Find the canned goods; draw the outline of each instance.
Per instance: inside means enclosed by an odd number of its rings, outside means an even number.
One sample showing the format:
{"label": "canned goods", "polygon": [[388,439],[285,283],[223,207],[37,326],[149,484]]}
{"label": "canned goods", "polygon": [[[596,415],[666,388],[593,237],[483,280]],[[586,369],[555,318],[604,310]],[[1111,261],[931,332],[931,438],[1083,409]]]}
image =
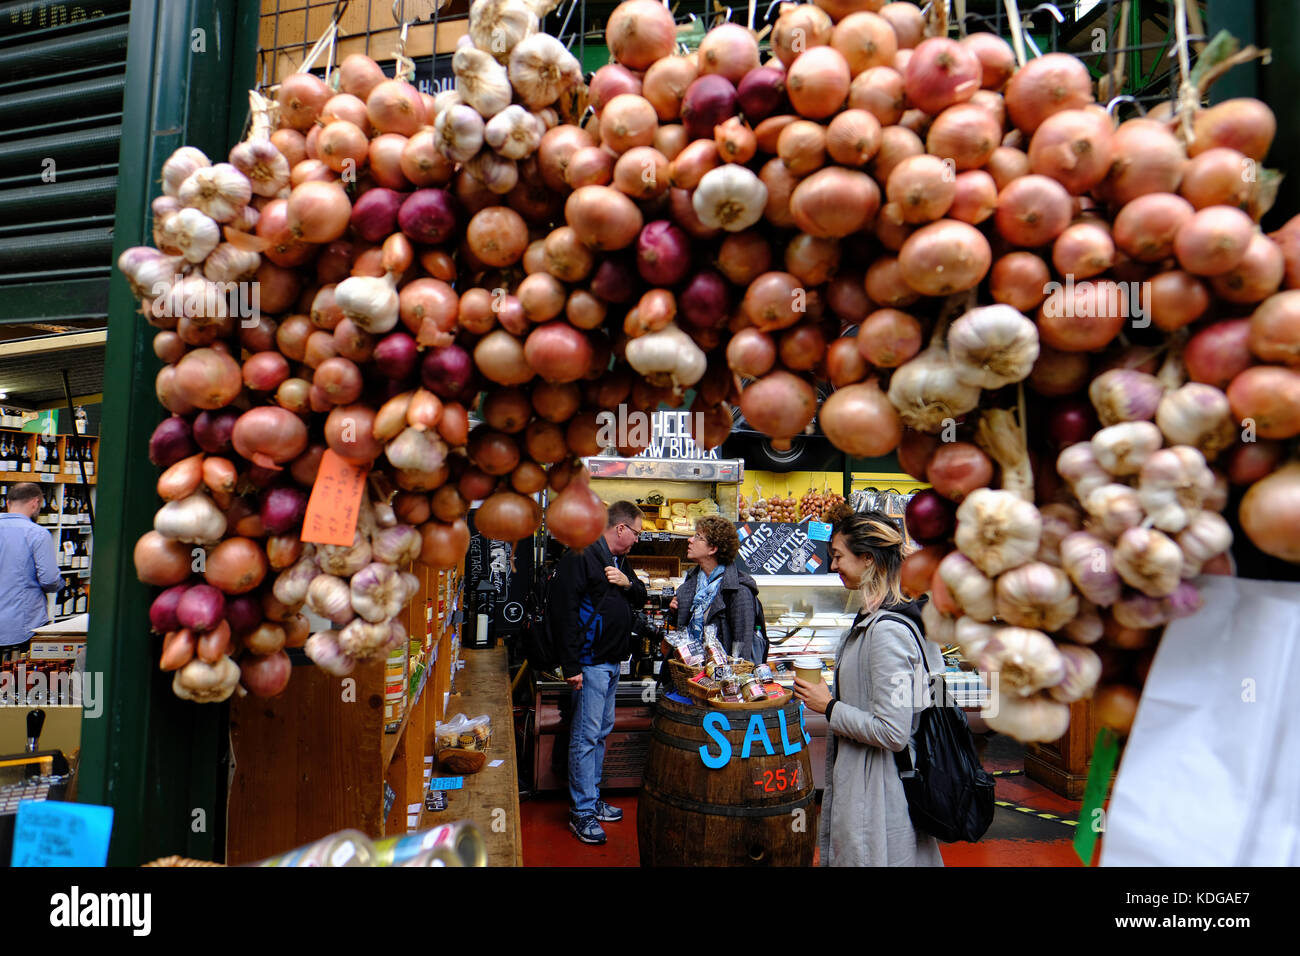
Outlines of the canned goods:
{"label": "canned goods", "polygon": [[720,691],[724,698],[738,698],[740,695],[740,680],[728,666],[725,676],[719,677]]}
{"label": "canned goods", "polygon": [[764,683],[773,680],[773,674],[770,666],[766,664],[759,664],[754,667],[753,674],[754,678],[761,683]]}
{"label": "canned goods", "polygon": [[463,821],[442,825],[427,831],[381,840],[375,843],[375,865],[413,867],[424,866],[487,867],[486,849],[480,831],[471,823]]}
{"label": "canned goods", "polygon": [[766,699],[766,693],[761,683],[751,674],[749,675],[743,675],[739,680],[740,690],[742,698],[752,702]]}
{"label": "canned goods", "polygon": [[374,865],[375,851],[374,844],[365,834],[353,829],[347,829],[281,855],[251,865],[259,867],[365,867]]}

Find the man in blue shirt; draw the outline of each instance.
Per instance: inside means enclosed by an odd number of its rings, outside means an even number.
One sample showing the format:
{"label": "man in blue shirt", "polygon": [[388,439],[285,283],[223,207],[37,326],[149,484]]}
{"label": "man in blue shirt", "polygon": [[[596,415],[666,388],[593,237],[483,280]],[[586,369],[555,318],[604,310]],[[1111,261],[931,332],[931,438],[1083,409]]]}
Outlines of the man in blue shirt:
{"label": "man in blue shirt", "polygon": [[24,482],[13,486],[9,492],[7,513],[0,514],[0,648],[11,649],[27,645],[35,629],[49,622],[46,593],[57,591],[62,584],[51,535],[32,520],[43,506],[43,492],[37,483]]}

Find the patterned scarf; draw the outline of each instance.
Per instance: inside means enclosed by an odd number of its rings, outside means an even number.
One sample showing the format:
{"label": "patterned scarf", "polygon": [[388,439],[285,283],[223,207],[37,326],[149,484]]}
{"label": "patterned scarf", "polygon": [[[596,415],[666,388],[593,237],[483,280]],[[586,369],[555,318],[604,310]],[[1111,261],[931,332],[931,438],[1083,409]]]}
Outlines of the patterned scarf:
{"label": "patterned scarf", "polygon": [[702,640],[704,622],[710,608],[717,594],[725,568],[719,564],[702,583],[698,580],[703,576],[697,574],[697,589],[692,602],[691,615],[688,627],[688,634],[691,639]]}

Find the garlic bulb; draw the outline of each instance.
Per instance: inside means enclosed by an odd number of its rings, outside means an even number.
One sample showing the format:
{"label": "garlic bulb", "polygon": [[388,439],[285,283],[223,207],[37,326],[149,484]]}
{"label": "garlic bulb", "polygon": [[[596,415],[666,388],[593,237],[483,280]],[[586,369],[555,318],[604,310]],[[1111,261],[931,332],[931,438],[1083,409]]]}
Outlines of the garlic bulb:
{"label": "garlic bulb", "polygon": [[[155,245],[161,249],[164,244],[163,224],[172,213],[180,211],[183,207],[179,200],[172,196],[163,195],[155,198],[151,204],[152,220],[152,238]],[[157,254],[159,250],[151,250]]]}
{"label": "garlic bulb", "polygon": [[351,546],[321,545],[317,547],[317,560],[322,571],[329,574],[348,577],[370,562],[372,553],[366,530],[359,524]]}
{"label": "garlic bulb", "polygon": [[1226,473],[1212,468],[1211,472],[1214,478],[1214,483],[1203,503],[1203,509],[1217,512],[1221,512],[1226,508],[1230,490]]}
{"label": "garlic bulb", "polygon": [[202,262],[221,242],[221,230],[217,222],[196,208],[185,208],[169,216],[162,225],[163,251],[183,256],[190,263]]}
{"label": "garlic bulb", "polygon": [[922,608],[922,620],[925,635],[929,640],[941,645],[954,643],[956,632],[954,619],[940,612],[934,605],[934,601],[927,601]]}
{"label": "garlic bulb", "polygon": [[198,491],[182,499],[167,502],[155,515],[154,530],[165,537],[186,543],[201,544],[214,544],[221,540],[226,530],[228,520],[205,493]]}
{"label": "garlic bulb", "polygon": [[1167,622],[1180,618],[1190,616],[1200,611],[1204,605],[1204,599],[1199,588],[1191,582],[1182,581],[1172,594],[1162,599],[1161,603]]}
{"label": "garlic bulb", "polygon": [[1068,704],[1091,696],[1101,675],[1102,664],[1097,654],[1088,648],[1066,645],[1059,648],[1065,663],[1065,675],[1061,681],[1049,690],[1049,695],[1055,700]]}
{"label": "garlic bulb", "polygon": [[1060,739],[1068,729],[1070,709],[1068,705],[1041,695],[1023,698],[999,694],[996,713],[983,717],[990,728],[1024,743],[1035,742],[1050,742]]}
{"label": "garlic bulb", "polygon": [[1109,538],[1116,538],[1126,530],[1141,525],[1146,518],[1138,492],[1128,485],[1113,483],[1102,486],[1092,492],[1083,503],[1091,518],[1089,528]]}
{"label": "garlic bulb", "polygon": [[395,285],[395,277],[388,275],[383,277],[361,276],[349,276],[335,287],[335,300],[345,317],[349,318],[364,331],[379,334],[391,331],[397,323],[399,316],[399,299]]}
{"label": "garlic bulb", "polygon": [[484,133],[485,142],[502,156],[512,160],[522,159],[535,152],[545,131],[542,122],[522,106],[512,103],[486,123]]}
{"label": "garlic bulb", "polygon": [[389,461],[396,467],[403,470],[433,472],[442,466],[446,458],[448,447],[434,430],[418,430],[413,427],[407,427],[392,441],[387,445],[385,453]]}
{"label": "garlic bulb", "polygon": [[945,556],[937,566],[940,578],[949,591],[953,600],[967,617],[983,622],[992,621],[996,613],[994,582],[980,571],[971,560],[959,551],[954,551]]}
{"label": "garlic bulb", "polygon": [[1156,424],[1171,445],[1190,445],[1200,450],[1207,459],[1213,459],[1236,440],[1234,420],[1227,397],[1223,391],[1211,385],[1191,382],[1168,394],[1160,401],[1156,414]]}
{"label": "garlic bulb", "polygon": [[337,576],[326,573],[318,573],[309,583],[305,598],[307,607],[316,614],[328,620],[336,626],[343,626],[353,619],[355,614],[352,604],[348,582]]}
{"label": "garlic bulb", "polygon": [[993,625],[977,621],[967,616],[962,616],[955,621],[955,641],[958,645],[964,659],[973,663],[978,660],[979,656],[997,631]]}
{"label": "garlic bulb", "polygon": [[1170,533],[1182,531],[1202,508],[1207,495],[1213,490],[1215,479],[1201,452],[1190,446],[1181,445],[1156,451],[1145,462],[1140,473],[1139,497],[1142,505],[1156,528]]}
{"label": "garlic bulb", "polygon": [[1037,508],[1010,492],[982,488],[971,492],[958,508],[955,544],[985,575],[992,577],[1032,559],[1038,549],[1041,532],[1042,520]]}
{"label": "garlic bulb", "polygon": [[241,249],[228,242],[222,242],[204,259],[203,272],[205,277],[215,282],[239,282],[251,279],[261,265],[261,257],[259,253]]}
{"label": "garlic bulb", "polygon": [[462,103],[450,106],[439,113],[434,124],[436,144],[442,155],[453,162],[466,163],[476,155],[483,146],[485,126],[482,116],[471,106]]}
{"label": "garlic bulb", "polygon": [[503,195],[511,191],[518,183],[518,171],[515,161],[499,155],[491,149],[485,147],[465,166],[473,176],[494,194]]}
{"label": "garlic bulb", "polygon": [[1132,369],[1110,369],[1099,376],[1089,385],[1089,396],[1103,426],[1108,426],[1130,421],[1148,421],[1154,418],[1160,401],[1164,393],[1164,386],[1155,376]]}
{"label": "garlic bulb", "polygon": [[1097,461],[1110,475],[1119,476],[1137,474],[1145,460],[1164,443],[1161,431],[1156,425],[1146,421],[1123,423],[1103,428],[1094,435],[1090,443]]}
{"label": "garlic bulb", "polygon": [[1194,515],[1186,526],[1175,539],[1183,554],[1181,577],[1187,579],[1197,576],[1205,563],[1228,550],[1233,540],[1231,528],[1222,516],[1212,511],[1202,510]]}
{"label": "garlic bulb", "polygon": [[1034,499],[1034,480],[1032,463],[1029,457],[1024,433],[1018,421],[1016,413],[1006,409],[987,409],[981,414],[976,431],[976,442],[1001,468],[1001,489],[1013,493],[1031,503]]}
{"label": "garlic bulb", "polygon": [[703,175],[692,195],[693,209],[704,225],[711,228],[721,228],[730,232],[739,232],[757,223],[762,216],[767,202],[768,190],[758,176],[746,167],[735,164],[728,164],[710,170]]}
{"label": "garlic bulb", "polygon": [[391,634],[388,621],[370,622],[358,616],[339,632],[338,641],[341,650],[355,660],[364,661],[384,649]]}
{"label": "garlic bulb", "polygon": [[964,384],[989,389],[995,389],[1022,381],[1028,376],[1039,353],[1039,340],[1035,324],[1010,305],[999,304],[972,309],[952,323],[947,333],[947,348],[957,371],[957,377]]}
{"label": "garlic bulb", "polygon": [[1110,609],[1111,616],[1121,627],[1140,630],[1145,630],[1163,626],[1170,618],[1164,600],[1129,590]]}
{"label": "garlic bulb", "polygon": [[956,368],[941,345],[932,345],[918,355],[895,370],[890,379],[888,396],[903,422],[914,429],[931,433],[938,431],[945,423],[968,413],[977,407],[981,393],[980,387],[963,384],[958,378]]}
{"label": "garlic bulb", "polygon": [[278,575],[272,589],[273,594],[282,604],[293,606],[302,604],[305,600],[311,583],[320,572],[313,554],[305,554],[295,563]]}
{"label": "garlic bulb", "polygon": [[403,646],[408,640],[408,635],[405,627],[402,622],[394,618],[389,622],[390,634],[388,641],[385,644],[384,650],[391,652]]}
{"label": "garlic bulb", "polygon": [[400,573],[393,566],[380,562],[374,562],[364,567],[352,577],[350,583],[351,603],[353,610],[365,620],[374,623],[385,622],[401,611],[406,599],[407,586]]}
{"label": "garlic bulb", "polygon": [[453,106],[458,105],[465,105],[464,101],[459,92],[453,88],[438,93],[434,98],[433,115],[431,119],[435,120],[443,112]]}
{"label": "garlic bulb", "polygon": [[1099,463],[1090,442],[1080,442],[1067,447],[1060,452],[1057,461],[1057,473],[1069,484],[1077,499],[1082,503],[1094,490],[1111,483],[1112,478]]}
{"label": "garlic bulb", "polygon": [[339,645],[339,634],[335,629],[314,633],[306,642],[303,649],[307,656],[319,667],[334,676],[345,677],[355,669],[356,660],[344,653]]}
{"label": "garlic bulb", "polygon": [[1097,606],[1109,606],[1119,599],[1121,592],[1121,580],[1115,566],[1113,550],[1109,543],[1087,532],[1079,531],[1069,535],[1061,541],[1060,551],[1063,569],[1086,600]]}
{"label": "garlic bulb", "polygon": [[210,664],[197,657],[176,672],[172,686],[173,693],[179,698],[199,703],[217,703],[227,700],[234,692],[239,683],[241,672],[239,667],[228,655],[224,655],[214,664]]}
{"label": "garlic bulb", "polygon": [[679,328],[674,321],[661,329],[629,340],[626,346],[626,360],[635,370],[648,378],[655,376],[668,379],[678,388],[690,387],[702,378],[707,368],[707,357],[693,339]]}
{"label": "garlic bulb", "polygon": [[290,167],[288,161],[276,146],[268,139],[248,139],[232,148],[228,157],[229,163],[249,180],[252,193],[265,197],[274,197],[290,183]]}
{"label": "garlic bulb", "polygon": [[1183,560],[1182,553],[1175,542],[1159,530],[1143,528],[1131,528],[1120,536],[1114,551],[1116,569],[1125,582],[1150,597],[1165,597],[1172,593],[1179,583]]}
{"label": "garlic bulb", "polygon": [[227,292],[212,282],[197,274],[191,274],[167,288],[164,294],[157,297],[154,310],[157,315],[176,318],[187,317],[199,328],[222,322],[230,314],[229,303]]}
{"label": "garlic bulb", "polygon": [[1031,562],[1002,573],[996,580],[996,605],[998,619],[1017,627],[1056,631],[1070,621],[1078,612],[1078,600],[1073,591],[1070,580],[1062,570],[1041,562]]}
{"label": "garlic bulb", "polygon": [[998,692],[1000,696],[1028,696],[1037,691],[1058,684],[1065,674],[1065,663],[1055,643],[1045,634],[1038,630],[1016,627],[998,627],[977,655],[977,666],[984,672],[998,674]]}
{"label": "garlic bulb", "polygon": [[198,169],[210,166],[211,162],[205,154],[197,148],[186,146],[178,149],[163,163],[161,180],[164,194],[173,197],[178,196],[181,185]]}
{"label": "garlic bulb", "polygon": [[559,40],[549,34],[538,32],[520,41],[510,54],[508,72],[512,87],[529,110],[540,110],[554,102],[568,89],[582,82],[582,68],[579,62]]}
{"label": "garlic bulb", "polygon": [[1060,633],[1072,641],[1079,644],[1094,644],[1104,636],[1104,625],[1096,607],[1086,602],[1081,602],[1081,609],[1077,615],[1061,629]]}
{"label": "garlic bulb", "polygon": [[486,118],[494,116],[510,105],[513,93],[506,68],[490,54],[478,49],[464,48],[457,51],[453,56],[452,64],[456,79],[456,88],[465,102]]}
{"label": "garlic bulb", "polygon": [[1062,565],[1060,545],[1064,537],[1082,528],[1082,517],[1079,511],[1071,505],[1057,502],[1044,505],[1039,508],[1043,523],[1036,560],[1058,567]]}
{"label": "garlic bulb", "polygon": [[469,9],[469,35],[475,47],[505,62],[518,43],[537,33],[539,28],[539,17],[525,0],[474,0]]}
{"label": "garlic bulb", "polygon": [[180,185],[177,197],[185,206],[198,209],[219,223],[230,222],[252,197],[252,185],[246,176],[229,163],[221,163],[197,169]]}

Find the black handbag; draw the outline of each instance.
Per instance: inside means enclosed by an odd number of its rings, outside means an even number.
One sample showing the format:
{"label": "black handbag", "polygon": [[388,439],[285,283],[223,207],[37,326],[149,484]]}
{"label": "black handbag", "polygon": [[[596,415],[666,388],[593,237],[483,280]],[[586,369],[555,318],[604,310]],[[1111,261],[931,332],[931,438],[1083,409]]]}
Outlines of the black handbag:
{"label": "black handbag", "polygon": [[980,764],[965,714],[955,704],[940,673],[936,680],[928,669],[922,639],[914,622],[900,615],[883,613],[881,617],[904,623],[918,643],[931,692],[938,686],[942,702],[930,697],[930,704],[922,711],[915,736],[916,764],[914,768],[907,746],[894,754],[914,827],[944,842],[977,842],[990,827],[994,813],[994,779]]}

